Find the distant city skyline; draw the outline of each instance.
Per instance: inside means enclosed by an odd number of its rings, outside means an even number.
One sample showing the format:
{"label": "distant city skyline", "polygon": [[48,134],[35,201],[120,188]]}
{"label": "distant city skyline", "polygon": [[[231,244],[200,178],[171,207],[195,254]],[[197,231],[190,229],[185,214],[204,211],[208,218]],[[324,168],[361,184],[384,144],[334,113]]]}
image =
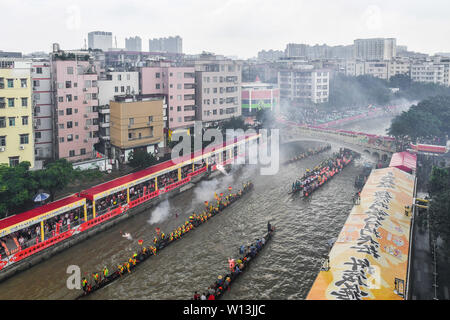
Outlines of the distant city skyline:
{"label": "distant city skyline", "polygon": [[419,1],[398,0],[394,1],[367,0],[355,1],[350,0],[332,1],[318,0],[314,2],[298,0],[265,1],[249,0],[206,0],[190,1],[174,0],[169,3],[140,0],[120,1],[116,0],[104,1],[75,0],[69,3],[53,0],[21,0],[17,1],[2,1],[2,11],[9,13],[2,17],[3,24],[8,26],[9,31],[2,33],[0,51],[19,51],[25,54],[37,51],[51,52],[52,43],[58,42],[62,49],[83,48],[89,32],[99,30],[113,32],[113,47],[117,36],[118,48],[125,48],[125,38],[138,35],[143,40],[142,51],[148,51],[148,39],[179,35],[183,40],[183,53],[195,54],[205,51],[242,58],[256,57],[259,50],[284,50],[287,43],[326,44],[331,46],[353,44],[354,39],[380,37],[397,39],[397,44],[408,46],[408,50],[432,54],[440,52],[450,52],[450,43],[442,36],[450,32],[447,14],[450,10],[450,4],[447,0]]}

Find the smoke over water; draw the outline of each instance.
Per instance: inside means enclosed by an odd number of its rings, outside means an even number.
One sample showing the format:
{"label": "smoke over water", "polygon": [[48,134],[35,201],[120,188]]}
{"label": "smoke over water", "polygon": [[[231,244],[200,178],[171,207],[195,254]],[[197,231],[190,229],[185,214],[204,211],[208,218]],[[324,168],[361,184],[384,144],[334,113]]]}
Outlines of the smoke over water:
{"label": "smoke over water", "polygon": [[219,193],[230,186],[233,182],[233,177],[230,173],[221,179],[215,179],[207,181],[203,181],[195,187],[194,195],[193,197],[192,204],[194,205],[200,202],[212,200],[214,196],[214,192]]}
{"label": "smoke over water", "polygon": [[150,224],[160,223],[168,218],[170,213],[170,204],[168,200],[165,200],[156,207],[151,214],[150,220],[146,221]]}

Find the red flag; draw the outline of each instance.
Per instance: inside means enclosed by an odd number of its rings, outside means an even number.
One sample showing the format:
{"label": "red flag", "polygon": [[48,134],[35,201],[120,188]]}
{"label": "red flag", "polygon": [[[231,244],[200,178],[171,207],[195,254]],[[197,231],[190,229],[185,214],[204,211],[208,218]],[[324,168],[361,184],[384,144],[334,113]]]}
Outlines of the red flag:
{"label": "red flag", "polygon": [[156,230],[157,235],[159,236],[160,232],[161,231],[159,227],[157,227]]}
{"label": "red flag", "polygon": [[220,193],[220,197],[223,197],[224,194],[222,193]]}
{"label": "red flag", "polygon": [[228,190],[231,191],[232,189],[231,185],[229,188],[228,186]]}
{"label": "red flag", "polygon": [[143,244],[143,240],[138,240],[139,245],[142,245]]}

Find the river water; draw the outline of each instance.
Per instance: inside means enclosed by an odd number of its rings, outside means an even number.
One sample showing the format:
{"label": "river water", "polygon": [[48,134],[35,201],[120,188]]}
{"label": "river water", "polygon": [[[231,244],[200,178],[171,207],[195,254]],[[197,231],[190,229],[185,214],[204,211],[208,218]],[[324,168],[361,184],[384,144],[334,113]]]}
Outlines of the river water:
{"label": "river water", "polygon": [[[265,234],[268,220],[276,227],[276,234],[249,267],[233,284],[230,291],[224,295],[224,299],[305,299],[320,268],[321,261],[329,251],[328,241],[338,235],[352,207],[352,197],[355,191],[353,184],[365,158],[360,159],[349,166],[306,200],[287,194],[295,177],[301,176],[307,168],[313,167],[340,148],[336,143],[330,151],[281,167],[276,176],[263,176],[255,166],[235,167],[228,176],[223,175],[213,180],[201,182],[191,189],[145,212],[135,216],[7,280],[0,284],[0,299],[74,299],[81,291],[67,289],[66,282],[68,275],[66,271],[69,265],[79,265],[83,274],[101,270],[104,266],[108,266],[110,272],[116,270],[117,263],[124,263],[138,247],[137,240],[142,239],[146,245],[151,244],[157,226],[167,234],[184,222],[193,211],[199,212],[205,200],[213,200],[214,191],[226,193],[229,185],[236,191],[245,181],[252,180],[255,186],[254,190],[216,216],[158,254],[142,263],[131,275],[119,280],[87,297],[87,299],[190,299],[195,291],[202,293],[215,281],[218,275],[226,272],[228,257],[238,258],[238,248],[243,244],[248,245]],[[373,121],[372,129],[365,124],[361,124],[364,131],[383,134],[390,121]],[[294,149],[300,149],[320,145],[313,142],[299,142],[281,148],[285,156]],[[122,237],[120,232],[129,232],[135,239],[129,240]]]}

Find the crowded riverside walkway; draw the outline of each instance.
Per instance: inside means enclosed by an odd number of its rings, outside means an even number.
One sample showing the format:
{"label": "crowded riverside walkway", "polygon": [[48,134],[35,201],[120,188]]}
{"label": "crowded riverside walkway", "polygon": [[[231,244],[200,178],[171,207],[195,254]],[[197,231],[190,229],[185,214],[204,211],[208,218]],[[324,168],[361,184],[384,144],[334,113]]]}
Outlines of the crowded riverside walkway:
{"label": "crowded riverside walkway", "polygon": [[316,190],[326,183],[330,179],[331,179],[337,174],[341,172],[345,166],[346,166],[353,160],[354,154],[351,150],[346,149],[342,149],[337,153],[333,154],[333,156],[328,159],[323,160],[320,164],[311,169],[307,169],[304,175],[293,183],[291,193],[295,193],[299,191],[303,191],[303,197],[308,197]]}
{"label": "crowded riverside walkway", "polygon": [[153,240],[153,245],[147,246],[143,245],[143,240],[138,241],[140,249],[136,252],[126,261],[122,264],[117,264],[117,269],[113,274],[109,275],[109,269],[105,266],[101,272],[93,272],[91,283],[84,277],[82,281],[82,287],[84,292],[80,297],[85,296],[95,291],[128,274],[138,265],[150,257],[155,255],[170,244],[180,239],[188,233],[218,214],[254,188],[252,182],[246,182],[237,192],[232,193],[232,187],[228,187],[229,194],[220,193],[220,195],[214,194],[216,202],[215,204],[205,201],[205,209],[197,215],[194,211],[185,222],[185,223],[176,228],[167,236],[160,228],[156,228],[156,235]]}

